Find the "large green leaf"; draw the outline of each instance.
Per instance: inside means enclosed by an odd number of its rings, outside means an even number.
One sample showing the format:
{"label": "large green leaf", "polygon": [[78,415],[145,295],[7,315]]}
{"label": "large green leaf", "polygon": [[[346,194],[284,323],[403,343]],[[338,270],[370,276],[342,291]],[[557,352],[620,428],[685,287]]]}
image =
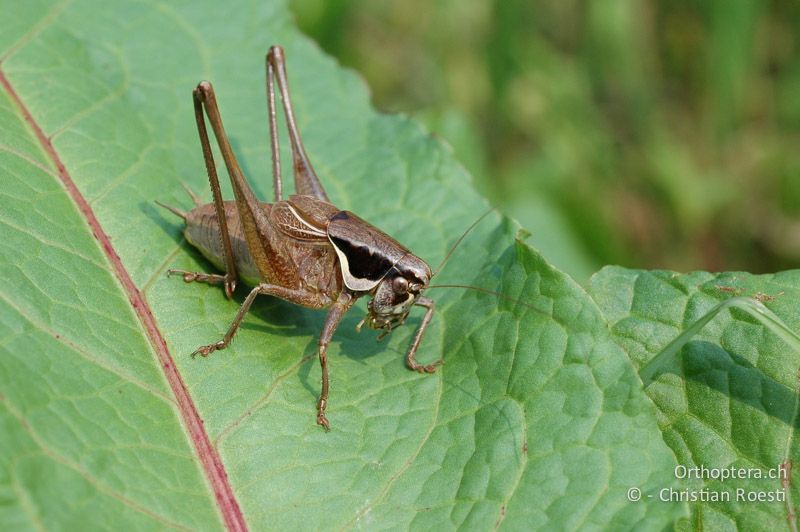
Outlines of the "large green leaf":
{"label": "large green leaf", "polygon": [[[654,358],[658,357],[658,372],[645,379],[648,394],[659,408],[659,423],[680,464],[688,468],[722,469],[731,467],[768,472],[799,462],[800,452],[795,438],[798,422],[798,340],[795,333],[786,333],[773,319],[760,319],[760,314],[770,312],[791,331],[800,331],[800,313],[796,304],[800,295],[800,270],[758,276],[742,273],[713,274],[701,272],[683,275],[665,271],[652,272],[607,266],[592,278],[591,292],[609,320],[615,339],[623,346],[643,375],[650,372]],[[786,529],[788,516],[792,525],[796,524],[794,501],[800,500],[796,467],[788,478],[736,478],[722,480],[706,476],[680,479],[679,489],[694,493],[727,493],[731,501],[695,500],[691,506],[695,522],[718,529]],[[665,359],[663,355],[674,351],[676,337],[706,316],[712,319],[683,345],[682,349]],[[726,308],[725,301],[737,296],[748,296],[762,302],[769,310],[757,305],[736,305]],[[785,494],[786,500],[747,501],[760,493],[777,500]]]}
{"label": "large green leaf", "polygon": [[674,456],[657,425],[656,410],[596,304],[578,285],[516,239],[513,225],[496,217],[485,220],[458,251],[437,282],[470,283],[502,292],[512,299],[452,290],[433,291],[439,310],[419,352],[422,360],[446,359],[445,367],[433,377],[406,371],[402,358],[417,319],[381,344],[353,330],[364,304],[345,319],[330,349],[332,432],[325,434],[313,422],[320,377],[314,350],[324,314],[266,298],[255,305],[231,348],[194,361],[187,354],[222,335],[243,299],[226,300],[220,289],[165,278],[166,268],[210,269],[181,237],[179,221],[152,206],[153,199],[188,207],[181,181],[201,192],[206,188],[189,93],[202,77],[214,81],[228,132],[255,188],[266,198],[270,183],[263,87],[263,54],[273,42],[285,45],[297,115],[309,154],[333,200],[387,230],[435,266],[455,239],[486,207],[451,154],[409,119],[380,115],[370,108],[366,89],[354,74],[342,70],[293,29],[283,2],[247,2],[234,9],[216,2],[126,3],[5,3],[0,8],[0,73],[5,83],[0,101],[2,187],[0,207],[0,420],[0,522],[16,528],[217,528],[243,521],[252,528],[431,527],[662,527],[686,513],[685,504],[629,503],[625,493],[634,486],[648,496],[674,484]]}

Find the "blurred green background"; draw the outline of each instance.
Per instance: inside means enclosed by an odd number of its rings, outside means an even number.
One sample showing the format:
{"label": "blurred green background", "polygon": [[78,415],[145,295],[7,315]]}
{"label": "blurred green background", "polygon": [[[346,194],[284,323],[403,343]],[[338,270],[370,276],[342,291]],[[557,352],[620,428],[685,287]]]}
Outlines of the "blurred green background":
{"label": "blurred green background", "polygon": [[291,0],[299,26],[325,50],[366,77],[378,110],[411,113],[449,142],[482,191],[498,209],[515,217],[532,233],[529,241],[551,261],[583,282],[603,264],[684,270],[745,270],[758,273],[797,267],[800,257],[800,1],[794,0],[767,1],[753,0],[471,0],[372,0]]}

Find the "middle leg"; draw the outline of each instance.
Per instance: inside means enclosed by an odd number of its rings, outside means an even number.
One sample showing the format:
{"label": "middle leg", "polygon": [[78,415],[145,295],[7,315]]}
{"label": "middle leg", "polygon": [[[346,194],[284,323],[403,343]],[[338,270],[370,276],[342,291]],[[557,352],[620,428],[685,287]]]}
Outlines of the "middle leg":
{"label": "middle leg", "polygon": [[325,411],[327,406],[329,389],[329,381],[327,361],[327,347],[343,316],[355,302],[356,299],[348,291],[342,291],[333,305],[326,318],[325,323],[319,341],[319,350],[318,352],[322,375],[322,384],[320,396],[317,405],[317,423],[322,426],[326,431],[330,431],[330,425],[325,415]]}
{"label": "middle leg", "polygon": [[192,354],[193,359],[198,353],[205,358],[215,351],[226,348],[233,338],[255,299],[259,295],[272,295],[296,304],[311,307],[322,308],[330,304],[330,299],[323,295],[299,290],[288,289],[277,285],[264,283],[253,288],[245,299],[224,336],[219,342],[199,347]]}

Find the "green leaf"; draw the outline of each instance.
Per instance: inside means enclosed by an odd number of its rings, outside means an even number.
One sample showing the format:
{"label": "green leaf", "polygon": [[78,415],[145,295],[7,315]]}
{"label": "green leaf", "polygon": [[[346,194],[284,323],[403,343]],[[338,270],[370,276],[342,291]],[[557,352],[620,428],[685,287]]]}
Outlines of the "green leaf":
{"label": "green leaf", "polygon": [[673,483],[674,458],[657,427],[656,411],[594,302],[583,289],[515,238],[516,227],[496,216],[484,221],[456,252],[437,283],[471,283],[506,295],[431,289],[438,310],[418,355],[422,361],[444,358],[446,365],[434,376],[419,375],[404,368],[403,356],[419,316],[378,345],[372,332],[354,333],[364,304],[345,319],[331,346],[330,434],[313,423],[320,378],[315,349],[324,314],[267,298],[257,302],[231,347],[204,360],[188,357],[195,347],[221,338],[243,298],[227,300],[218,286],[188,285],[165,276],[166,268],[211,269],[181,237],[180,221],[152,205],[154,200],[189,207],[181,182],[200,192],[207,189],[189,93],[200,78],[214,81],[226,127],[253,186],[265,198],[271,185],[263,89],[263,55],[271,43],[285,46],[296,112],[309,154],[335,205],[352,210],[398,238],[435,266],[461,232],[487,208],[450,152],[408,118],[384,116],[371,109],[366,88],[352,72],[343,71],[293,28],[283,3],[247,2],[234,8],[210,1],[158,4],[80,2],[3,6],[0,59],[3,186],[0,201],[0,423],[0,521],[14,528],[233,528],[241,520],[252,528],[491,528],[595,528],[664,527],[685,513],[683,504],[630,504],[625,495],[632,486],[649,495]]}
{"label": "green leaf", "polygon": [[[796,464],[800,456],[794,437],[798,421],[798,354],[800,318],[796,302],[800,296],[800,270],[758,276],[740,272],[716,274],[699,272],[685,275],[664,271],[645,271],[606,267],[592,278],[591,293],[608,318],[616,341],[622,345],[645,379],[646,390],[659,409],[659,421],[665,440],[676,454],[679,464],[688,468],[741,468],[774,471],[783,464]],[[691,505],[694,521],[710,528],[786,529],[787,516],[796,515],[795,504],[800,498],[796,467],[786,480],[791,487],[787,494],[781,478],[718,479],[705,477],[680,479],[680,489],[696,492],[728,493],[731,501],[696,501]],[[760,493],[786,496],[786,500],[755,502],[736,499]]]}

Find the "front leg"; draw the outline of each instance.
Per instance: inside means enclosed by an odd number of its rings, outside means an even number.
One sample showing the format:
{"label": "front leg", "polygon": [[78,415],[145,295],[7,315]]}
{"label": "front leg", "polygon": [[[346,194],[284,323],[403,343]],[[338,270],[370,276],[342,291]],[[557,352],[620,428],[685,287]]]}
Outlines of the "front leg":
{"label": "front leg", "polygon": [[422,373],[431,373],[435,372],[438,366],[444,363],[441,358],[433,364],[427,365],[419,364],[416,360],[415,356],[425,331],[432,318],[434,310],[434,301],[421,295],[415,304],[427,308],[426,312],[411,344],[406,356],[406,362],[409,369]]}
{"label": "front leg", "polygon": [[327,404],[329,388],[329,381],[327,361],[327,347],[331,339],[343,316],[355,302],[355,298],[347,291],[343,290],[332,307],[327,316],[325,322],[319,341],[319,357],[322,375],[322,383],[321,392],[317,406],[317,423],[323,426],[326,431],[330,431],[330,425],[325,415],[325,411]]}

